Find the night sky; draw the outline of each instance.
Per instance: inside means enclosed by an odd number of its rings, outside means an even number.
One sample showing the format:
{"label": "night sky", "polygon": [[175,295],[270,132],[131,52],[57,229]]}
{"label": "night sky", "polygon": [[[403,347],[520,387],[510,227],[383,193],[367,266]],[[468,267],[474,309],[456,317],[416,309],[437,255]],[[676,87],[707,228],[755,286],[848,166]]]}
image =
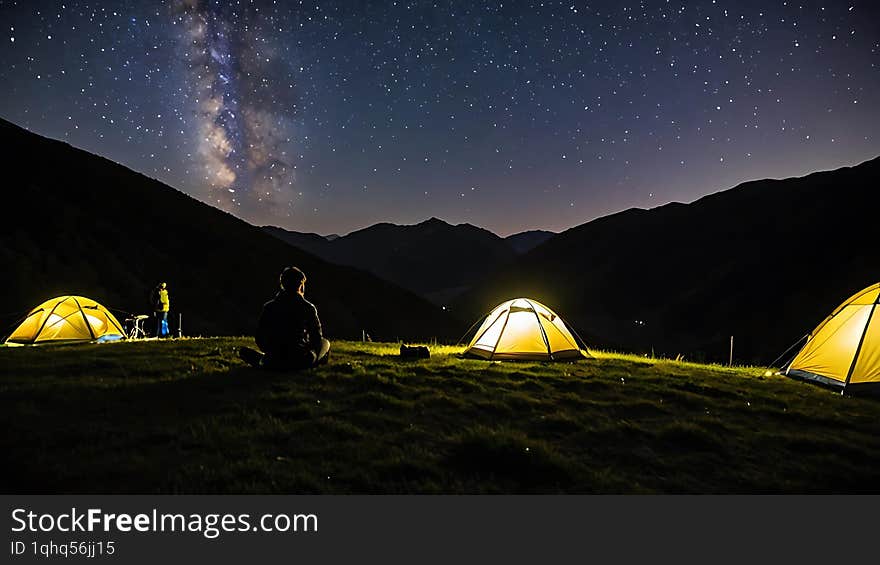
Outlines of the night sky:
{"label": "night sky", "polygon": [[483,226],[502,235],[533,228],[560,230],[627,207],[653,207],[673,200],[686,201],[756,178],[788,176],[857,163],[880,154],[880,1],[683,0],[528,2],[406,2],[195,0],[148,1],[0,0],[0,116],[32,130],[115,160],[254,223],[322,233],[344,233],[381,221],[415,223],[431,216]]}

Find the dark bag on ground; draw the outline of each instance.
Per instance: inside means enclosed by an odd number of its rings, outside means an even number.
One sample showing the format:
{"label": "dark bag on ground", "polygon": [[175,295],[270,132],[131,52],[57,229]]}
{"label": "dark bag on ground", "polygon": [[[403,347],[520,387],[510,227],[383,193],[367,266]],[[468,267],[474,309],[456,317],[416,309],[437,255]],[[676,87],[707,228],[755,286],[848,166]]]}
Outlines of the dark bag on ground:
{"label": "dark bag on ground", "polygon": [[430,358],[430,353],[428,347],[424,346],[408,346],[401,343],[400,350],[400,358],[411,358],[415,359]]}

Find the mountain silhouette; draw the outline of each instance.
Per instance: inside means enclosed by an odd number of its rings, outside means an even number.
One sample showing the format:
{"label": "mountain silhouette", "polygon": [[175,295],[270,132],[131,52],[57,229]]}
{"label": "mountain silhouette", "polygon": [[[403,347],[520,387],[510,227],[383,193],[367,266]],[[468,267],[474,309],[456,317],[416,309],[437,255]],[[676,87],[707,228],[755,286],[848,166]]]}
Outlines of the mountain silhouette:
{"label": "mountain silhouette", "polygon": [[[264,227],[267,233],[331,262],[360,268],[426,297],[439,304],[443,304],[475,283],[513,260],[517,253],[509,242],[489,231],[469,224],[452,225],[436,217],[414,225],[399,225],[388,223],[380,223],[331,240],[315,234],[293,232],[271,226]],[[520,246],[527,246],[542,235],[525,237]]]}
{"label": "mountain silhouette", "polygon": [[806,334],[852,293],[880,280],[880,256],[876,233],[876,205],[880,183],[880,157],[858,165],[796,178],[748,182],[687,204],[673,203],[652,210],[632,209],[577,226],[547,240],[472,289],[456,302],[459,314],[475,317],[508,298],[524,295],[542,301],[555,309],[593,345],[672,355],[683,354],[693,359],[727,361],[731,336],[734,336],[734,358],[741,362],[770,362],[798,338]]}
{"label": "mountain silhouette", "polygon": [[167,281],[170,293],[173,327],[182,312],[185,335],[252,334],[262,304],[277,291],[279,271],[289,264],[302,268],[308,276],[307,297],[316,304],[328,336],[359,338],[363,329],[375,339],[406,339],[458,336],[462,325],[445,312],[415,294],[361,270],[330,264],[230,215],[198,201],[170,187],[103,158],[29,132],[0,119],[0,140],[4,149],[0,154],[6,203],[1,208],[0,257],[3,267],[0,300],[3,327],[8,335],[16,319],[41,302],[55,295],[79,294],[93,298],[124,317],[124,312],[149,313],[148,293],[158,281]]}
{"label": "mountain silhouette", "polygon": [[543,230],[530,230],[508,236],[504,239],[517,254],[523,254],[543,243],[555,235],[554,232]]}
{"label": "mountain silhouette", "polygon": [[291,231],[275,226],[263,226],[263,231],[287,243],[314,255],[326,260],[330,260],[329,253],[330,255],[331,242],[340,238],[337,235],[333,240],[316,233]]}

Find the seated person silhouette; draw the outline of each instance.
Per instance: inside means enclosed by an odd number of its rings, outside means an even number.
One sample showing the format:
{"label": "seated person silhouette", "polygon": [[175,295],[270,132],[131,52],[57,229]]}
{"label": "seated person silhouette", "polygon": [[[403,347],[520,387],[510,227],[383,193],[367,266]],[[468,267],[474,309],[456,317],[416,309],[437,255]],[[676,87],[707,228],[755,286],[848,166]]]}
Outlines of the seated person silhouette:
{"label": "seated person silhouette", "polygon": [[330,342],[322,336],[321,326],[315,306],[304,298],[306,275],[297,267],[285,267],[280,276],[280,284],[281,288],[273,299],[264,304],[259,320],[255,340],[262,353],[249,347],[240,347],[239,356],[252,366],[278,370],[293,370],[307,368],[326,363],[329,357]]}

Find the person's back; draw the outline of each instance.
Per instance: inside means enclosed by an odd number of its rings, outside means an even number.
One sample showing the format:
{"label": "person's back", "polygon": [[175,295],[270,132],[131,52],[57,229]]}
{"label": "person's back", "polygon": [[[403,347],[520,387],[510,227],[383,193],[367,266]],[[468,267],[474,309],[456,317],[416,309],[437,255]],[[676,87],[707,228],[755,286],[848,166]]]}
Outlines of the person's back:
{"label": "person's back", "polygon": [[263,354],[249,348],[241,348],[240,355],[243,359],[253,365],[277,368],[303,368],[326,362],[329,351],[329,341],[323,338],[321,325],[315,306],[304,298],[305,275],[293,266],[284,269],[280,277],[281,289],[272,300],[264,304],[259,320],[255,340]]}
{"label": "person's back", "polygon": [[259,321],[255,339],[259,348],[270,357],[294,361],[303,357],[304,352],[320,349],[322,332],[316,308],[299,293],[281,290],[275,297],[264,305]]}

